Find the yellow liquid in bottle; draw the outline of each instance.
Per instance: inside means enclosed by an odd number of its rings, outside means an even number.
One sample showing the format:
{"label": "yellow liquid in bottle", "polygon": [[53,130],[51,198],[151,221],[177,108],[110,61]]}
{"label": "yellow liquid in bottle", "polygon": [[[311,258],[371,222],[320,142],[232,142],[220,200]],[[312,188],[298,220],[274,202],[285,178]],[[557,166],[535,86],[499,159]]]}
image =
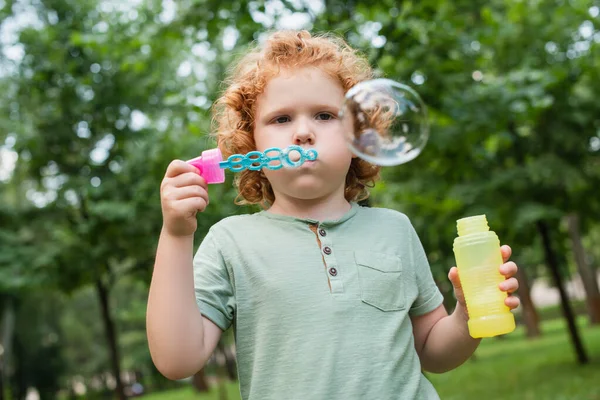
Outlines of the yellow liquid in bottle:
{"label": "yellow liquid in bottle", "polygon": [[507,294],[501,291],[498,286],[505,278],[499,271],[499,267],[503,264],[499,240],[496,234],[489,230],[485,214],[476,216],[459,219],[457,223],[458,236],[454,241],[453,247],[460,279],[464,294],[469,315],[468,327],[470,334],[473,338],[491,337],[512,332],[515,328],[515,322],[514,317],[509,308],[504,304]]}

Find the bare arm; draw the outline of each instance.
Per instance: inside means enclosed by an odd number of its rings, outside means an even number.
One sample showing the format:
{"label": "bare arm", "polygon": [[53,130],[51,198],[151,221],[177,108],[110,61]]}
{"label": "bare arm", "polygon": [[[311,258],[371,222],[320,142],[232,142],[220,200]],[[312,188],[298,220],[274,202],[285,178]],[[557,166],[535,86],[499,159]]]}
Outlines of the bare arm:
{"label": "bare arm", "polygon": [[215,349],[222,332],[215,324],[202,316],[195,299],[193,268],[193,237],[197,227],[196,214],[204,210],[208,204],[207,184],[194,167],[180,160],[175,160],[168,167],[160,188],[163,221],[148,298],[146,322],[147,335],[151,356],[156,367],[166,377],[173,380],[189,377],[202,368]]}
{"label": "bare arm", "polygon": [[467,326],[467,314],[459,303],[452,314],[448,315],[443,305],[428,314],[412,318],[413,330],[415,341],[415,347],[421,361],[422,368],[427,371],[435,373],[442,373],[453,369],[461,365],[471,356],[478,346],[481,340],[472,338],[469,334]]}
{"label": "bare arm", "polygon": [[150,352],[155,366],[166,377],[174,380],[191,376],[203,367],[213,352],[223,332],[211,321],[202,316],[195,301],[192,266],[193,238],[172,237],[162,229],[148,299],[146,327]]}

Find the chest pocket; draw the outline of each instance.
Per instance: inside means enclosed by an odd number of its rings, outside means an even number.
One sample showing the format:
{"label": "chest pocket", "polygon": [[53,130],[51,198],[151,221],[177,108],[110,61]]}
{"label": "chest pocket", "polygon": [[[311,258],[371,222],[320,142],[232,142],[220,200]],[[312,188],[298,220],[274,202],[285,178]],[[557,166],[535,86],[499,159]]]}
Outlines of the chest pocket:
{"label": "chest pocket", "polygon": [[402,278],[402,267],[401,258],[395,255],[366,251],[355,251],[354,254],[358,270],[361,300],[365,303],[375,307],[383,311],[395,311],[405,309],[405,297],[404,284]]}

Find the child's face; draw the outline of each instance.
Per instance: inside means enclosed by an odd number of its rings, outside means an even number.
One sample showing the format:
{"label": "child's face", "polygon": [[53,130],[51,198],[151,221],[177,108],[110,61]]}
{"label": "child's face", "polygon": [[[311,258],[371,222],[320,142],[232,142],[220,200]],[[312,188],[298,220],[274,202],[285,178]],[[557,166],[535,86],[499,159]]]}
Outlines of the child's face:
{"label": "child's face", "polygon": [[293,144],[306,148],[315,148],[319,154],[315,162],[306,162],[300,167],[291,169],[285,168],[275,171],[263,169],[272,186],[276,197],[282,195],[305,200],[323,198],[340,195],[344,196],[345,179],[353,156],[347,146],[345,136],[352,127],[352,123],[338,119],[338,114],[344,99],[344,91],[340,83],[319,68],[310,67],[283,71],[268,82],[263,93],[258,98],[255,119],[254,137],[259,152],[271,147],[284,148]]}

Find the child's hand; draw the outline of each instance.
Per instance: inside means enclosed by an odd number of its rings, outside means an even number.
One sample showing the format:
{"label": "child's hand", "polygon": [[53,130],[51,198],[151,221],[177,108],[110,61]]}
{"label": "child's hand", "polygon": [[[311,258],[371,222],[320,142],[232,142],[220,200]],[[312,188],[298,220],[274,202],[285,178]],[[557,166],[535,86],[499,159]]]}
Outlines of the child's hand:
{"label": "child's hand", "polygon": [[[513,261],[507,262],[511,255],[512,251],[510,247],[506,245],[502,245],[501,250],[504,264],[501,265],[499,269],[500,273],[505,276],[506,280],[499,285],[500,290],[509,293],[508,297],[505,299],[505,303],[511,310],[516,308],[520,305],[520,299],[512,295],[519,287],[518,280],[513,276],[517,273],[518,267]],[[462,288],[458,274],[458,270],[456,267],[452,267],[449,272],[448,277],[454,288],[454,292],[458,302],[466,309],[464,294]]]}
{"label": "child's hand", "polygon": [[170,235],[177,236],[186,236],[193,235],[197,228],[196,213],[204,211],[209,202],[206,182],[198,172],[197,168],[181,160],[175,160],[170,163],[168,167],[160,189],[163,218],[163,226]]}

